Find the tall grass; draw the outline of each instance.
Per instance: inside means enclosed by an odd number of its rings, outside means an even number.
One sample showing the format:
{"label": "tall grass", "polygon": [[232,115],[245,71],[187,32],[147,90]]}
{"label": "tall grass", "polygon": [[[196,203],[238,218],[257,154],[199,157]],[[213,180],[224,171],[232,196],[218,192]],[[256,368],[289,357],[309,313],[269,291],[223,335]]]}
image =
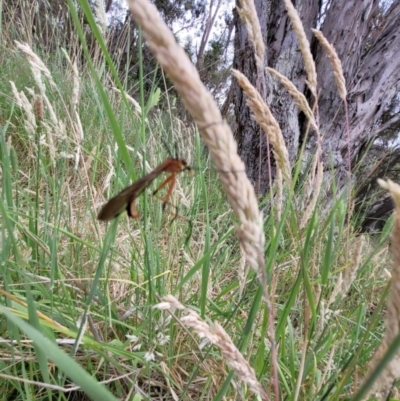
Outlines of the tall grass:
{"label": "tall grass", "polygon": [[[355,395],[367,370],[367,365],[385,330],[382,317],[389,286],[385,270],[391,269],[386,245],[392,223],[386,225],[381,235],[361,236],[354,232],[348,218],[352,200],[336,191],[332,182],[329,203],[325,191],[314,191],[320,177],[319,153],[306,172],[298,165],[292,167],[293,177],[281,182],[281,205],[268,196],[269,212],[262,220],[265,266],[259,267],[265,275],[271,305],[266,304],[263,279],[250,260],[244,236],[236,236],[238,222],[230,206],[241,208],[241,194],[227,202],[217,174],[228,182],[233,174],[244,181],[244,171],[215,168],[202,144],[197,129],[178,120],[173,113],[157,112],[157,89],[145,99],[142,79],[137,85],[141,89],[138,107],[128,100],[103,41],[103,32],[97,31],[98,51],[93,58],[85,46],[84,35],[72,39],[83,44],[74,55],[58,50],[47,53],[23,44],[16,32],[9,33],[3,24],[1,62],[1,175],[2,181],[1,212],[2,326],[0,387],[5,399],[84,399],[84,392],[92,399],[252,399],[257,392],[262,399],[278,399],[277,388],[282,399],[338,399]],[[141,218],[131,221],[124,215],[106,225],[95,218],[102,203],[136,178],[150,171],[169,155],[162,142],[178,143],[179,155],[196,169],[194,179],[181,174],[172,202],[179,205],[179,217],[170,225],[176,211],[171,206],[163,213],[160,202],[147,191],[138,201]],[[85,1],[80,3],[95,31],[97,26]],[[72,62],[77,54],[85,56],[85,69]],[[80,20],[72,15],[78,36],[80,31]],[[277,382],[270,369],[276,363]],[[271,337],[277,346],[274,358]],[[274,150],[284,156],[284,148]]]}

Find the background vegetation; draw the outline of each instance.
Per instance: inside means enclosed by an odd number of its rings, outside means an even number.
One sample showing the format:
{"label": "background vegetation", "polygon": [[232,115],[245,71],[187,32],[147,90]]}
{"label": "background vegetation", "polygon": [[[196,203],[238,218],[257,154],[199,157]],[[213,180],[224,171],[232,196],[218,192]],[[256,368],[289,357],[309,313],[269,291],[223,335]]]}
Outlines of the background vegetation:
{"label": "background vegetation", "polygon": [[[386,367],[371,359],[384,334],[385,301],[389,290],[388,270],[392,269],[387,245],[392,224],[391,220],[375,235],[360,235],[353,227],[358,216],[351,191],[338,191],[332,179],[318,191],[318,164],[291,166],[291,180],[277,181],[260,203],[266,212],[262,224],[268,288],[272,309],[264,301],[259,271],[252,270],[244,244],[234,233],[240,219],[232,213],[219,181],[219,175],[245,177],[245,171],[217,169],[211,161],[195,127],[188,119],[174,90],[158,65],[147,63],[144,47],[138,45],[136,71],[133,75],[128,62],[108,56],[104,26],[84,0],[77,5],[70,1],[60,15],[67,16],[60,29],[60,20],[46,20],[46,14],[17,2],[3,3],[3,17],[23,12],[14,22],[4,17],[1,33],[0,149],[2,182],[0,255],[2,273],[0,387],[5,400],[51,399],[64,400],[101,399],[253,399],[257,391],[263,399],[361,399],[364,385],[372,386],[371,372],[381,372]],[[160,200],[152,196],[150,188],[138,201],[141,218],[131,221],[124,215],[107,225],[95,219],[102,204],[131,181],[152,170],[168,156],[164,141],[196,170],[193,179],[182,173],[171,203],[179,205],[179,215],[171,225],[176,210],[169,204],[163,214]],[[39,14],[45,22],[40,35],[33,31],[33,21]],[[397,389],[393,372],[392,388],[375,389],[396,398]],[[271,346],[271,326],[275,336],[276,356]],[[285,150],[271,142],[278,155]],[[161,77],[165,84],[165,91],[158,90]],[[387,343],[389,357],[397,352]],[[136,41],[144,40],[139,30]],[[26,32],[33,32],[27,44]]]}

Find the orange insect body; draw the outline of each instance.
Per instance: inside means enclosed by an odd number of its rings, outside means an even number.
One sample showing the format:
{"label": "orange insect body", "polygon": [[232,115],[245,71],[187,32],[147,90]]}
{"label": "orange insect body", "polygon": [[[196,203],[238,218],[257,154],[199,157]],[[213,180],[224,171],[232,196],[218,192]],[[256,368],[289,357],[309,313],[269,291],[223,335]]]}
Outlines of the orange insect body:
{"label": "orange insect body", "polygon": [[169,175],[156,189],[152,194],[155,194],[164,187],[168,185],[168,189],[163,201],[163,208],[167,204],[176,183],[176,175],[184,170],[193,171],[184,160],[171,158],[167,158],[165,161],[151,172],[129,186],[107,202],[101,209],[98,215],[98,220],[107,221],[116,217],[125,210],[131,218],[137,218],[139,214],[136,209],[135,204],[136,199],[161,173],[169,173]]}

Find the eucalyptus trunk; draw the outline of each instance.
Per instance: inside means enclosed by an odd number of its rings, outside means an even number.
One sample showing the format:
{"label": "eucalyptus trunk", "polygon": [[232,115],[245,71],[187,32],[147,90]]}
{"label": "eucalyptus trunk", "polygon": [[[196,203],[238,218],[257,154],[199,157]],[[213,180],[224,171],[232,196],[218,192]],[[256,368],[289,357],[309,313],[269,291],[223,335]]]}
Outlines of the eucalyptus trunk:
{"label": "eucalyptus trunk", "polygon": [[[364,154],[367,144],[373,144],[388,130],[398,128],[400,118],[397,100],[400,86],[400,1],[394,1],[389,10],[381,10],[378,0],[331,0],[324,11],[321,0],[298,0],[293,3],[302,21],[306,35],[310,42],[318,77],[318,92],[319,124],[323,138],[323,157],[326,167],[338,179],[339,187],[343,177],[348,177],[349,149],[352,170]],[[296,37],[282,0],[256,0],[255,5],[260,21],[266,48],[265,66],[272,67],[292,81],[300,91],[306,95],[312,105],[314,100],[307,89],[304,63]],[[272,154],[268,157],[265,135],[253,120],[246,104],[244,94],[238,85],[234,84],[234,98],[237,136],[240,154],[246,164],[249,177],[257,187],[260,178],[260,193],[265,194],[270,186],[269,177],[275,177],[275,164]],[[316,150],[316,138],[312,135],[306,136],[306,121],[291,97],[276,79],[265,74],[266,88],[260,91],[269,105],[282,130],[292,165],[298,160],[301,146],[305,143],[305,159],[309,160]],[[236,30],[234,68],[242,71],[258,88],[254,51],[241,18],[235,18]],[[347,135],[347,124],[344,104],[339,95],[330,62],[325,51],[312,34],[311,28],[318,28],[335,48],[343,67],[348,93],[349,128],[350,139]],[[272,170],[269,174],[267,161],[270,157]]]}

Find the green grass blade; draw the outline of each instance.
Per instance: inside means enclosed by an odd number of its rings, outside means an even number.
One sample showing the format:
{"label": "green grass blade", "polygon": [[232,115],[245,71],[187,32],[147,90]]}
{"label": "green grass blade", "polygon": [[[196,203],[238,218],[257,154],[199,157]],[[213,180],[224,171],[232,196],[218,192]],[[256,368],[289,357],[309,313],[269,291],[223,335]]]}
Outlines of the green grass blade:
{"label": "green grass blade", "polygon": [[35,328],[31,326],[6,308],[0,305],[0,309],[7,319],[18,327],[31,339],[32,339],[37,347],[51,360],[77,385],[79,385],[92,400],[114,401],[118,400],[105,388],[105,386],[99,383],[77,363],[75,361],[62,351],[55,344],[45,337]]}

